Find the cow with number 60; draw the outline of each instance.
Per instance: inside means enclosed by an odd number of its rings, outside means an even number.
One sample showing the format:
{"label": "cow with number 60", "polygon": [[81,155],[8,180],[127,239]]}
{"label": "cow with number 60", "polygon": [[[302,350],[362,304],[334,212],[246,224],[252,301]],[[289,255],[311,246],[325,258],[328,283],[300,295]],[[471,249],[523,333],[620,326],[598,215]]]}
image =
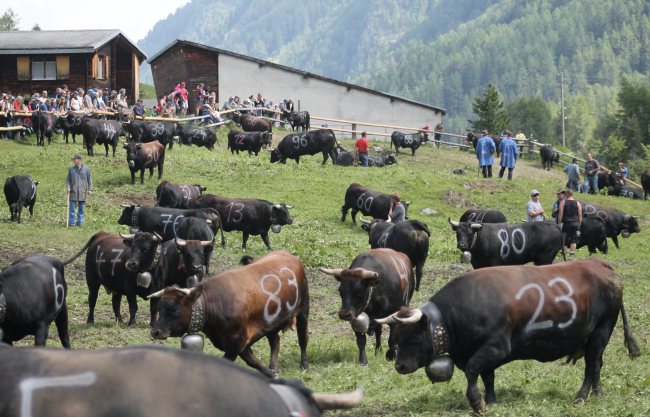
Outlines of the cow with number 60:
{"label": "cow with number 60", "polygon": [[[301,352],[300,366],[308,371],[306,351],[308,340],[309,291],[303,264],[299,259],[284,250],[272,252],[259,258],[245,256],[240,260],[244,266],[206,279],[191,289],[168,287],[149,297],[161,297],[158,306],[158,319],[150,333],[155,339],[164,340],[170,337],[182,337],[181,346],[196,350],[203,350],[203,339],[198,333],[203,332],[216,348],[225,352],[224,358],[234,361],[238,356],[248,365],[271,379],[278,375],[278,354],[280,346],[280,332],[297,327],[298,339]],[[270,363],[268,367],[262,364],[252,351],[251,346],[265,336],[268,340],[271,348]]]}

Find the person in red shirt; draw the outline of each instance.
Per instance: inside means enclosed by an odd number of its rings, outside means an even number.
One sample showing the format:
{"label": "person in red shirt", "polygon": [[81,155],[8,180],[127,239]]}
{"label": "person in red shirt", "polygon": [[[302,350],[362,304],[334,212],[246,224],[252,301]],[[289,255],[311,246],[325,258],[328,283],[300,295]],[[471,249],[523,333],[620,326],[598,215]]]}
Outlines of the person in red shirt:
{"label": "person in red shirt", "polygon": [[355,146],[355,155],[356,159],[360,162],[362,167],[368,167],[368,153],[369,143],[366,137],[367,133],[364,131],[362,134],[361,138],[356,141]]}

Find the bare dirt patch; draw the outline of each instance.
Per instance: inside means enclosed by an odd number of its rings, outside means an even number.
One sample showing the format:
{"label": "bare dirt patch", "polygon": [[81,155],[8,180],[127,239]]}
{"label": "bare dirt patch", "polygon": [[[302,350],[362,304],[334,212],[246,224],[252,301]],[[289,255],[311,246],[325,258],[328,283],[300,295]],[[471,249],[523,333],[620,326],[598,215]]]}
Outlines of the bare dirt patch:
{"label": "bare dirt patch", "polygon": [[449,190],[443,193],[443,199],[447,204],[456,206],[458,208],[466,207],[475,206],[476,204],[472,202],[469,198],[462,193],[457,191]]}
{"label": "bare dirt patch", "polygon": [[153,206],[156,202],[155,196],[150,192],[128,193],[124,193],[119,191],[109,190],[111,189],[105,191],[105,195],[107,204],[111,205],[130,204],[134,204],[144,206]]}
{"label": "bare dirt patch", "polygon": [[483,181],[477,181],[470,183],[470,186],[474,189],[476,189],[489,192],[503,188],[503,184],[497,179],[496,181],[492,180],[488,181],[489,180]]}

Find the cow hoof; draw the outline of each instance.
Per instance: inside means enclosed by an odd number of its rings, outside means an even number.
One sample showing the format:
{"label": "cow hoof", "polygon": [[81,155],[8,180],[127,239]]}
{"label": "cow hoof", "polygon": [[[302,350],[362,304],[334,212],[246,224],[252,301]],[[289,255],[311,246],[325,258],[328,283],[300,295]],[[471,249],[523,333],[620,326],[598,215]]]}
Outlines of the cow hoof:
{"label": "cow hoof", "polygon": [[132,323],[130,324],[126,327],[134,329],[137,328],[137,324],[136,323]]}
{"label": "cow hoof", "polygon": [[386,353],[385,358],[386,356],[386,360],[390,361],[394,361],[395,359],[395,351],[391,349],[389,349]]}
{"label": "cow hoof", "polygon": [[309,366],[307,362],[306,361],[303,363],[301,363],[300,368],[305,371],[309,371]]}
{"label": "cow hoof", "polygon": [[94,319],[88,319],[87,322],[87,324],[94,324]]}
{"label": "cow hoof", "polygon": [[475,413],[482,416],[482,414],[483,416],[485,411],[486,405],[485,401],[481,398],[477,406],[472,405],[472,407]]}
{"label": "cow hoof", "polygon": [[367,359],[364,363],[364,361],[359,361],[359,366],[362,366],[367,367],[368,365]]}

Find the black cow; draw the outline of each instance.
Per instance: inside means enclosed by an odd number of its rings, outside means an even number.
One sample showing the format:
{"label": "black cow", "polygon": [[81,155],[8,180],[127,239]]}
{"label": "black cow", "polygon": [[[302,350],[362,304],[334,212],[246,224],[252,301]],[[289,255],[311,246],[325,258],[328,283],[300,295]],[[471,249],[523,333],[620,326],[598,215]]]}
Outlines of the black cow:
{"label": "black cow", "polygon": [[535,261],[535,265],[546,265],[552,263],[558,252],[562,250],[562,234],[560,229],[555,223],[545,222],[515,223],[516,224],[502,223],[491,224],[487,223],[461,223],[448,220],[456,234],[458,250],[471,253],[471,263],[474,269],[492,266],[511,265],[520,265]]}
{"label": "black cow", "polygon": [[428,140],[428,134],[426,131],[422,131],[414,133],[405,133],[397,131],[394,131],[391,136],[391,149],[394,144],[396,150],[396,154],[399,154],[399,148],[410,148],[412,151],[412,155],[414,156],[416,150],[424,143]]}
{"label": "black cow", "polygon": [[285,119],[290,122],[293,131],[299,128],[303,131],[310,131],[310,116],[309,112],[305,111],[300,112],[284,110],[283,115]]}
{"label": "black cow", "polygon": [[[397,163],[397,161],[393,155],[384,155],[368,154],[368,167],[383,167],[387,165],[392,167],[392,164]],[[354,151],[346,151],[342,152],[338,152],[336,159],[335,165],[344,166],[353,166],[354,162]]]}
{"label": "black cow", "polygon": [[[190,209],[185,210],[169,208],[140,206],[124,204],[122,213],[117,223],[121,225],[126,225],[143,232],[157,233],[162,236],[164,241],[172,240],[176,237],[183,239],[189,239],[192,237],[181,226],[183,218],[195,217],[210,222],[210,227],[214,235],[220,227],[221,223],[219,212],[213,209],[208,208]],[[203,235],[195,235],[194,239],[207,240]],[[222,242],[224,240],[222,231]]]}
{"label": "black cow", "polygon": [[164,179],[156,189],[157,200],[154,207],[160,207],[186,209],[192,207],[198,198],[206,188],[198,184],[176,184]]}
{"label": "black cow", "polygon": [[71,415],[71,410],[86,416],[175,416],[186,415],[190,409],[192,417],[205,417],[218,415],[244,417],[283,416],[320,417],[323,410],[354,407],[362,401],[363,389],[347,394],[314,394],[300,382],[279,380],[270,381],[238,365],[212,355],[160,346],[140,346],[134,347],[98,350],[22,349],[0,348],[0,389],[3,393],[3,411],[6,416],[21,416],[58,417]]}
{"label": "black cow", "polygon": [[123,146],[126,151],[126,157],[131,174],[132,180],[131,184],[135,185],[135,173],[140,170],[141,184],[144,184],[144,179],[145,169],[149,169],[150,175],[149,179],[152,179],[154,167],[158,167],[158,180],[162,179],[165,151],[165,147],[158,140],[150,143],[130,143]]}
{"label": "black cow", "polygon": [[28,175],[17,175],[6,179],[4,190],[5,197],[10,209],[11,217],[11,221],[15,220],[19,223],[21,223],[21,215],[23,207],[29,207],[30,217],[33,217],[33,210],[36,200],[37,190],[37,186],[41,182],[36,182]]}
{"label": "black cow", "polygon": [[[604,172],[600,171],[602,172],[598,172],[598,186],[599,190],[607,189],[609,195],[621,196],[623,187],[617,175],[611,172]],[[590,184],[590,193],[595,192]],[[610,187],[612,187],[610,191]]]}
{"label": "black cow", "polygon": [[507,223],[506,217],[500,211],[496,210],[489,210],[469,209],[463,214],[459,220],[462,224],[464,222],[477,223]]}
{"label": "black cow", "polygon": [[[206,220],[195,217],[183,217],[178,220],[176,231],[177,233],[176,239],[179,239],[187,241],[191,240],[205,242],[210,241],[215,242],[215,234],[212,227],[213,222],[210,220]],[[214,244],[203,246],[204,257],[205,275],[209,275],[210,260],[214,249]]]}
{"label": "black cow", "polygon": [[57,259],[38,254],[34,254],[20,259],[3,269],[0,274],[0,340],[10,345],[28,335],[35,335],[35,346],[45,346],[50,325],[54,320],[63,347],[69,349],[70,345],[68,330],[67,287],[64,276],[63,264]]}
{"label": "black cow", "polygon": [[320,152],[323,156],[323,164],[324,166],[330,156],[334,165],[336,162],[336,153],[335,149],[337,142],[333,131],[329,129],[318,130],[300,134],[294,133],[285,136],[274,150],[270,148],[271,152],[270,162],[274,163],[279,161],[285,165],[287,159],[294,159],[298,164],[301,155],[314,155]]}
{"label": "black cow", "polygon": [[[369,188],[353,182],[348,188],[345,195],[345,204],[341,207],[342,216],[341,221],[344,222],[348,212],[352,208],[351,217],[355,226],[357,225],[356,220],[356,216],[359,211],[364,215],[370,216],[374,219],[380,219],[387,220],[389,213],[391,200],[390,195],[375,191]],[[409,220],[408,207],[413,202],[402,202],[405,209],[405,219]]]}
{"label": "black cow", "polygon": [[[475,134],[472,132],[467,132],[467,133],[466,137],[468,141],[472,143],[474,149],[475,149],[479,139],[484,135],[480,134]],[[493,140],[495,144],[496,150],[495,152],[497,157],[499,157],[499,146],[502,140],[500,136],[490,136]]]}
{"label": "black cow", "polygon": [[[269,230],[273,225],[280,226],[293,224],[293,220],[288,210],[296,206],[287,206],[283,203],[279,204],[273,204],[269,201],[257,199],[234,199],[208,194],[202,194],[194,205],[195,209],[213,209],[219,213],[222,224],[222,231],[242,231],[243,235],[242,248],[246,249],[246,244],[250,235],[260,235],[268,250],[271,250],[268,235]],[[226,244],[222,233],[222,245]]]}
{"label": "black cow", "polygon": [[360,221],[363,223],[362,228],[368,232],[369,236],[369,243],[372,249],[379,248],[390,248],[407,255],[410,260],[412,265],[416,268],[416,285],[415,290],[419,291],[424,265],[428,256],[430,232],[426,224],[415,220],[406,221],[398,224],[389,223],[384,220],[377,220],[367,221],[360,217]]}
{"label": "black cow", "polygon": [[250,114],[243,114],[235,113],[230,117],[236,124],[241,125],[242,129],[246,132],[267,132],[272,133],[272,122],[262,119]]}
{"label": "black cow", "polygon": [[64,116],[60,117],[60,124],[63,129],[63,134],[67,144],[69,141],[69,135],[72,134],[73,143],[76,143],[76,135],[83,136],[83,128],[85,121],[91,118],[90,116],[83,114],[78,114],[74,112],[70,111]]}
{"label": "black cow", "polygon": [[144,121],[137,121],[137,120],[127,125],[130,133],[132,142],[148,143],[150,142],[157,141],[171,150],[174,142],[174,136],[180,136],[182,132],[180,123],[174,122]]}
{"label": "black cow", "polygon": [[[182,288],[192,287],[203,279],[203,267],[206,263],[205,248],[214,245],[214,240],[201,241],[197,240],[185,240],[177,238],[163,243],[159,239],[160,235],[153,235],[149,233],[137,233],[139,234],[119,235],[124,239],[124,243],[131,248],[131,255],[124,265],[129,271],[142,273],[149,272],[151,279],[149,289],[153,292],[159,291],[166,287],[175,286]],[[203,220],[193,219],[199,221]]]}
{"label": "black cow", "polygon": [[[320,268],[320,271],[333,276],[340,284],[338,290],[342,303],[339,313],[339,319],[352,322],[359,350],[359,364],[365,367],[368,363],[365,350],[366,342],[366,333],[371,336],[375,333],[376,339],[375,356],[381,347],[382,326],[377,324],[375,320],[386,316],[399,309],[403,306],[408,306],[412,297],[415,285],[411,263],[407,255],[389,249],[372,249],[357,256],[348,269],[330,269]],[[390,325],[390,332],[388,342],[389,348],[386,354],[386,360],[394,360],[396,346],[393,332],[394,326]],[[366,330],[359,328],[355,321],[362,320],[364,312],[368,317],[368,326]]]}
{"label": "black cow", "polygon": [[216,132],[212,129],[204,127],[186,126],[180,126],[180,131],[179,135],[180,137],[179,144],[192,146],[193,145],[200,147],[204,146],[206,149],[213,150],[215,143],[218,143]]}
{"label": "black cow", "polygon": [[120,136],[124,134],[124,129],[121,122],[112,120],[101,120],[87,119],[83,126],[83,136],[87,149],[88,155],[94,157],[94,144],[104,144],[106,152],[106,157],[108,157],[109,145],[112,146],[113,152],[113,157],[115,157],[115,152],[119,142]]}
{"label": "black cow", "polygon": [[619,196],[628,198],[635,199],[643,200],[644,193],[642,189],[635,188],[623,186],[622,185]]}
{"label": "black cow", "polygon": [[648,197],[650,193],[650,169],[647,169],[642,173],[641,178],[641,183],[643,190],[644,194],[644,198],[642,199],[646,200]]}
{"label": "black cow", "polygon": [[460,175],[467,175],[467,172],[464,170],[460,169],[456,169],[452,171],[453,174]]}
{"label": "black cow", "polygon": [[48,146],[51,142],[55,127],[60,124],[58,115],[40,111],[33,112],[31,117],[32,127],[37,139],[37,146],[44,146],[44,140],[46,136],[48,140]]}
{"label": "black cow", "polygon": [[[377,320],[381,324],[395,324],[395,338],[398,346],[395,370],[401,374],[409,374],[424,366],[431,382],[443,382],[452,378],[454,365],[464,372],[468,384],[466,394],[470,405],[477,414],[483,415],[486,404],[495,404],[497,400],[494,388],[495,370],[501,366],[516,360],[554,361],[566,356],[577,358],[585,356],[585,379],[574,401],[584,403],[590,394],[601,396],[600,372],[603,362],[603,354],[620,314],[622,315],[624,343],[631,360],[642,356],[641,352],[628,325],[623,302],[623,287],[610,264],[599,258],[590,259],[539,267],[531,266],[499,267],[470,271],[450,281],[418,309],[404,308],[385,319]],[[479,375],[485,384],[485,400],[481,395],[477,383]]]}
{"label": "black cow", "polygon": [[547,169],[548,172],[553,166],[553,163],[559,163],[560,154],[556,151],[554,151],[552,145],[545,145],[540,148],[540,153],[543,169]]}
{"label": "black cow", "polygon": [[272,142],[272,134],[268,132],[251,132],[249,133],[236,130],[231,130],[228,134],[228,147],[233,155],[236,150],[238,156],[240,151],[248,151],[250,157],[253,151],[257,157],[263,145],[264,146],[270,145]]}
{"label": "black cow", "polygon": [[607,237],[611,238],[617,249],[620,249],[618,243],[618,235],[624,232],[623,236],[628,238],[630,233],[640,233],[641,231],[637,221],[640,216],[631,216],[621,211],[612,208],[578,200],[582,206],[583,217],[598,216],[605,220],[607,231]]}
{"label": "black cow", "polygon": [[115,120],[122,122],[133,122],[136,120],[136,116],[135,112],[131,109],[124,109],[117,111],[115,114]]}
{"label": "black cow", "polygon": [[592,217],[584,217],[580,226],[580,240],[576,247],[579,248],[587,246],[590,254],[595,254],[597,249],[604,254],[608,254],[608,249],[606,224],[604,220],[596,215]]}

